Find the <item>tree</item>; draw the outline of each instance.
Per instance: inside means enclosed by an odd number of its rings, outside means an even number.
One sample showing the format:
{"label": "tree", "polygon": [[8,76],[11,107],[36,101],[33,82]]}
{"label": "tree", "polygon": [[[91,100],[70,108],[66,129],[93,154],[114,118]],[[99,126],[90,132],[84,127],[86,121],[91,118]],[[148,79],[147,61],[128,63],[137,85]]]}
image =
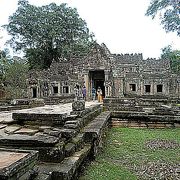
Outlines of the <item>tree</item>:
{"label": "tree", "polygon": [[57,61],[61,57],[69,58],[73,55],[78,55],[88,51],[89,46],[91,43],[91,35],[85,21],[80,18],[78,13],[76,9],[67,6],[67,4],[56,5],[55,2],[45,6],[39,7],[29,4],[27,0],[18,0],[18,8],[14,14],[9,17],[9,24],[3,26],[8,32],[12,37],[8,42],[16,51],[20,50],[24,51],[29,62],[31,69],[36,67],[41,68],[45,68],[49,67],[53,59]]}
{"label": "tree", "polygon": [[6,92],[7,95],[8,93],[8,98],[20,98],[24,96],[26,96],[26,81],[29,68],[29,66],[27,62],[25,60],[18,57],[13,57],[12,59],[7,48],[4,50],[0,51],[0,89]]}
{"label": "tree", "polygon": [[158,15],[156,14],[159,14],[161,21],[161,23],[166,31],[167,32],[177,32],[177,35],[180,36],[180,1],[178,0],[151,0],[151,2],[146,12],[147,17],[148,16],[152,16],[152,18],[156,18],[154,17]]}
{"label": "tree", "polygon": [[14,63],[11,63],[6,71],[4,80],[5,84],[5,90],[10,93],[10,98],[21,98],[26,96],[27,87],[26,84],[27,76],[29,68],[28,62],[27,64],[24,60],[20,59],[22,58],[16,59],[14,57],[13,62]]}
{"label": "tree", "polygon": [[172,48],[169,44],[168,46],[162,49],[161,59],[162,57],[162,59],[166,59],[170,60],[170,62],[171,70],[175,73],[179,74],[180,72],[180,50],[172,50]]}
{"label": "tree", "polygon": [[12,59],[9,54],[9,50],[7,49],[3,49],[5,50],[0,50],[0,84],[4,83],[5,74],[7,70],[12,62]]}

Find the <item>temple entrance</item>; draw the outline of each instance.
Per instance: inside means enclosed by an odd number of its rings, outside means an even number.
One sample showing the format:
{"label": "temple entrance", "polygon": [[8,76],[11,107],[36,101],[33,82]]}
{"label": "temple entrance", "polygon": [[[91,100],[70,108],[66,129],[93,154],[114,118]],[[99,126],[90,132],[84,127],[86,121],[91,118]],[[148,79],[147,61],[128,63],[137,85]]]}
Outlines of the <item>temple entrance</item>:
{"label": "temple entrance", "polygon": [[103,95],[104,98],[105,96],[105,89],[104,85],[105,77],[104,70],[97,70],[93,71],[89,71],[90,85],[90,93],[92,93],[92,90],[93,86],[96,90],[96,93],[99,86],[100,87],[102,91]]}

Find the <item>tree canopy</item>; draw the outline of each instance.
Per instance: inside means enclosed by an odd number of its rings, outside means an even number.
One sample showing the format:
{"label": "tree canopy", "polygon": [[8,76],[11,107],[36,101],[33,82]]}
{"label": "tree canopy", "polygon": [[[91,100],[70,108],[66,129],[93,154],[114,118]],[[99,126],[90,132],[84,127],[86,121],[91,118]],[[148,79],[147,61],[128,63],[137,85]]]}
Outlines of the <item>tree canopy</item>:
{"label": "tree canopy", "polygon": [[28,64],[25,60],[18,57],[14,57],[12,58],[9,54],[8,49],[6,49],[1,51],[0,52],[0,89],[1,89],[5,90],[6,94],[7,92],[6,97],[11,98],[18,98],[26,96],[26,84],[27,74],[29,69],[29,65]]}
{"label": "tree canopy", "polygon": [[148,16],[152,16],[152,18],[155,18],[155,16],[159,15],[161,20],[161,23],[166,31],[167,32],[177,32],[177,35],[180,36],[180,1],[178,0],[151,0],[150,4],[146,12],[147,17]]}
{"label": "tree canopy", "polygon": [[180,74],[180,50],[173,50],[171,46],[169,44],[168,46],[162,49],[161,58],[164,59],[168,59],[170,60],[171,70],[175,73]]}
{"label": "tree canopy", "polygon": [[53,59],[57,61],[61,57],[69,58],[73,55],[78,55],[82,53],[87,51],[92,41],[92,36],[90,33],[86,23],[79,15],[76,9],[69,7],[64,3],[58,6],[54,3],[47,5],[39,7],[29,4],[28,0],[18,0],[18,8],[14,14],[9,17],[9,24],[3,26],[8,32],[12,37],[8,42],[16,51],[21,50],[25,52],[26,57],[29,62],[31,68],[46,68],[50,66]]}

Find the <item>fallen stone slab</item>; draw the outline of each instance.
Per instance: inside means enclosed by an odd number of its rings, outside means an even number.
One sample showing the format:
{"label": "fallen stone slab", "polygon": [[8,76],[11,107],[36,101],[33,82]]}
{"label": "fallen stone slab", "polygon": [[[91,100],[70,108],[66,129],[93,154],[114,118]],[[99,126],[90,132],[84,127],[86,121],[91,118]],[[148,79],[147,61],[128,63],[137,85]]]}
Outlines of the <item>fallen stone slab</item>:
{"label": "fallen stone slab", "polygon": [[45,134],[40,135],[40,134],[36,133],[38,134],[33,136],[18,134],[13,134],[6,136],[0,137],[0,146],[10,146],[19,147],[23,146],[32,147],[44,147],[46,146],[51,147],[58,143],[59,139],[59,138]]}
{"label": "fallen stone slab", "polygon": [[80,125],[79,127],[78,124],[68,124],[64,125],[64,128],[71,129],[80,129]]}
{"label": "fallen stone slab", "polygon": [[52,114],[44,113],[23,113],[21,112],[17,113],[17,112],[12,114],[12,118],[17,121],[22,123],[22,122],[26,124],[37,125],[45,125],[47,126],[60,125],[60,126],[64,125],[65,119],[67,115],[65,112],[64,114],[58,113],[50,113]]}
{"label": "fallen stone slab", "polygon": [[77,115],[69,115],[66,117],[66,121],[68,121],[75,120],[77,117]]}
{"label": "fallen stone slab", "polygon": [[20,128],[22,129],[16,131],[16,132],[13,133],[16,134],[26,134],[31,136],[37,133],[39,130],[35,129],[24,128]]}
{"label": "fallen stone slab", "polygon": [[53,136],[61,138],[61,131],[59,130],[50,130],[48,134],[52,136]]}
{"label": "fallen stone slab", "polygon": [[71,129],[62,129],[60,130],[62,137],[63,138],[70,139],[74,137],[78,134],[77,130]]}
{"label": "fallen stone slab", "polygon": [[50,126],[40,126],[39,129],[41,131],[43,131],[47,129],[52,129],[52,127]]}
{"label": "fallen stone slab", "polygon": [[13,132],[17,131],[21,129],[21,126],[16,125],[13,125],[11,126],[7,126],[4,130],[5,133],[10,134],[15,133]]}

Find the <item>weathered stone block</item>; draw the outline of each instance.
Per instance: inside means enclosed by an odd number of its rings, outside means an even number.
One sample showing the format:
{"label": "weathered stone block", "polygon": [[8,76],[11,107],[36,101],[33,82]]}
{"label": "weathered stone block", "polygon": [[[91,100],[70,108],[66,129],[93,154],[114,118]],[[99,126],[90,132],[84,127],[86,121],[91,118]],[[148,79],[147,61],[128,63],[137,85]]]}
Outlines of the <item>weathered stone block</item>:
{"label": "weathered stone block", "polygon": [[63,138],[69,139],[76,136],[78,132],[76,130],[72,129],[61,129],[60,131],[62,135],[62,139]]}
{"label": "weathered stone block", "polygon": [[45,147],[49,146],[51,147],[55,145],[55,144],[59,142],[59,138],[52,136],[44,134],[39,134],[38,132],[36,135],[32,136],[26,135],[14,134],[4,137],[0,137],[0,145],[4,146],[4,145],[8,146],[21,147],[25,146],[28,147]]}
{"label": "weathered stone block", "polygon": [[52,136],[53,136],[61,138],[61,131],[59,130],[50,130],[48,134]]}
{"label": "weathered stone block", "polygon": [[76,130],[80,129],[80,125],[79,127],[78,124],[66,124],[65,123],[64,128],[71,129],[78,129]]}
{"label": "weathered stone block", "polygon": [[86,145],[81,151],[77,152],[72,156],[68,158],[65,158],[63,162],[61,164],[58,169],[56,167],[56,170],[52,171],[52,178],[55,179],[59,179],[68,180],[75,179],[74,175],[76,171],[81,164],[84,160],[85,160],[86,156],[87,158],[90,151],[91,147],[92,146]]}
{"label": "weathered stone block", "polygon": [[81,133],[76,136],[77,137],[72,138],[72,141],[71,142],[75,144],[76,148],[76,151],[82,149],[82,148],[84,145],[84,133]]}
{"label": "weathered stone block", "polygon": [[39,159],[44,162],[51,162],[56,163],[60,162],[64,159],[65,155],[64,143],[62,142],[63,143],[59,143],[54,147],[42,147],[44,148],[39,147],[37,148],[39,152]]}
{"label": "weathered stone block", "polygon": [[81,100],[79,100],[72,103],[72,110],[75,111],[81,111],[85,110],[85,101]]}
{"label": "weathered stone block", "polygon": [[49,125],[47,126],[60,125],[60,126],[64,125],[64,119],[65,119],[67,115],[66,113],[60,114],[62,113],[50,113],[52,114],[48,113],[24,113],[21,112],[17,113],[13,113],[12,116],[13,119],[18,121],[19,122],[32,125]]}
{"label": "weathered stone block", "polygon": [[23,134],[32,135],[36,134],[39,130],[35,129],[23,128],[21,128],[21,129],[14,132],[14,134]]}
{"label": "weathered stone block", "polygon": [[75,144],[73,143],[69,143],[65,145],[65,156],[68,157],[72,155],[75,151]]}

